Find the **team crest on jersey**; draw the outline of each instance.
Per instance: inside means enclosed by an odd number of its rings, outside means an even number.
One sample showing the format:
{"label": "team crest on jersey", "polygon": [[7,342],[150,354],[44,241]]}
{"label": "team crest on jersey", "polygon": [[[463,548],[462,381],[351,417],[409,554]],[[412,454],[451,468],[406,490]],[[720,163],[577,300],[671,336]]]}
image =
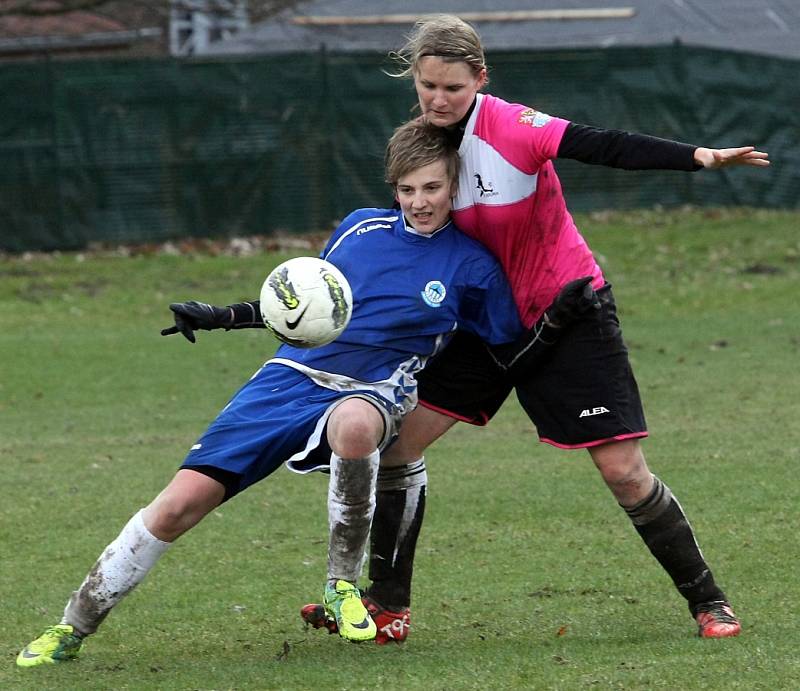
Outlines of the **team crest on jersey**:
{"label": "team crest on jersey", "polygon": [[434,280],[428,282],[421,293],[424,302],[429,306],[433,308],[437,308],[440,307],[446,295],[446,289],[443,283],[438,280]]}
{"label": "team crest on jersey", "polygon": [[520,115],[518,122],[533,127],[538,128],[543,127],[549,123],[552,117],[548,115],[529,108],[523,111]]}

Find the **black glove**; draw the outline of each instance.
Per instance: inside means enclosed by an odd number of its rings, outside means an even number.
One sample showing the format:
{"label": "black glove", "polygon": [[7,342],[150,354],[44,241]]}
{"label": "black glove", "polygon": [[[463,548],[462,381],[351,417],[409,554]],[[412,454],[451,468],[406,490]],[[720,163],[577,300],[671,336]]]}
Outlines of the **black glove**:
{"label": "black glove", "polygon": [[567,283],[561,290],[551,305],[545,312],[545,323],[556,328],[562,328],[591,310],[601,308],[600,301],[592,287],[593,276],[586,276]]}
{"label": "black glove", "polygon": [[495,360],[500,367],[515,376],[521,375],[538,365],[544,355],[559,338],[563,328],[591,310],[601,308],[601,303],[591,285],[592,277],[586,276],[567,283],[561,290],[551,305],[539,319],[516,342],[493,346],[489,348]]}
{"label": "black glove", "polygon": [[175,325],[161,330],[162,336],[180,333],[190,342],[195,343],[196,339],[194,334],[195,330],[212,330],[221,328],[230,329],[233,321],[233,315],[230,307],[223,308],[195,301],[189,301],[181,303],[172,303],[168,306],[174,314]]}

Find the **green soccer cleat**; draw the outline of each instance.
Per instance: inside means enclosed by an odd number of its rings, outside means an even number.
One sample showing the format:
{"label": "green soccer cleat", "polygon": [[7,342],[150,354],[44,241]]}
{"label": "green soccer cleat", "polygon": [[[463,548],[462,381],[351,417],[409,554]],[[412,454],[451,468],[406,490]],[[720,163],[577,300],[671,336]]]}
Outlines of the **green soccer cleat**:
{"label": "green soccer cleat", "polygon": [[76,634],[72,625],[61,624],[48,628],[41,636],[30,643],[17,655],[16,664],[21,667],[31,667],[43,664],[64,661],[75,658],[81,650],[83,638]]}
{"label": "green soccer cleat", "polygon": [[348,640],[357,642],[373,640],[376,636],[377,629],[361,599],[360,590],[353,584],[343,580],[338,580],[334,583],[328,583],[325,588],[323,600],[325,611],[330,617],[336,621],[339,635]]}

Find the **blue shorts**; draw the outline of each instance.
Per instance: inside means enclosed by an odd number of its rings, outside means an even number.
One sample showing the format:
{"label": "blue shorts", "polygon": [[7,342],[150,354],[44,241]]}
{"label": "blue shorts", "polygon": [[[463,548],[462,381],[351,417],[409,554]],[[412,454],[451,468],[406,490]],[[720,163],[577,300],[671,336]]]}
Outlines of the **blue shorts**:
{"label": "blue shorts", "polygon": [[328,417],[337,405],[348,398],[362,398],[373,404],[384,416],[384,437],[380,446],[385,446],[396,432],[385,402],[371,392],[336,391],[319,386],[304,374],[290,367],[268,362],[237,392],[189,452],[181,467],[201,471],[226,485],[226,500],[269,475],[285,462],[292,471],[303,473],[328,469],[331,453],[324,432]]}

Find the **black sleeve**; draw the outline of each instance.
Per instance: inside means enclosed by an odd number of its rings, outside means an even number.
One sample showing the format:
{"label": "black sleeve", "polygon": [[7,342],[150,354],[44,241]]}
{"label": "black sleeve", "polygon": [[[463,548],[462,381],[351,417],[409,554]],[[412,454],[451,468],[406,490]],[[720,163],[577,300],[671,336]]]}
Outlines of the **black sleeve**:
{"label": "black sleeve", "polygon": [[254,328],[267,328],[261,316],[260,309],[260,300],[251,301],[233,304],[229,306],[233,313],[233,320],[229,328],[233,329]]}
{"label": "black sleeve", "polygon": [[700,170],[702,166],[695,163],[693,157],[696,146],[675,141],[619,130],[607,130],[574,123],[570,123],[565,131],[558,149],[557,157],[576,160],[584,163],[600,165],[629,170],[645,170],[662,169],[688,171]]}

